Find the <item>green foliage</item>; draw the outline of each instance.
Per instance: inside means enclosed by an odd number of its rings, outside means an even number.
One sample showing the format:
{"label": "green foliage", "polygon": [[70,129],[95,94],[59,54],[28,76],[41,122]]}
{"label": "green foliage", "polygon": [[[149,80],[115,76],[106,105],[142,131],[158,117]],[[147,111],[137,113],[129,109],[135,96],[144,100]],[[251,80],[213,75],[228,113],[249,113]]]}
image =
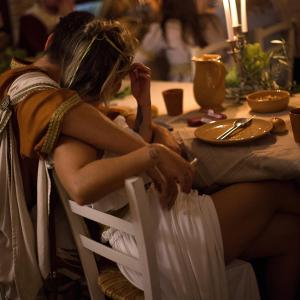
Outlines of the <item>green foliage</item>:
{"label": "green foliage", "polygon": [[225,78],[226,86],[233,88],[238,87],[240,86],[240,82],[237,69],[235,65],[234,67],[229,70]]}
{"label": "green foliage", "polygon": [[237,87],[240,83],[244,88],[245,90],[268,89],[275,89],[279,88],[290,89],[290,83],[286,82],[287,76],[282,75],[287,73],[289,67],[285,41],[283,40],[271,40],[272,48],[268,51],[264,51],[259,43],[247,44],[241,50],[238,66],[234,66],[229,72],[226,78],[226,83],[228,87]]}
{"label": "green foliage", "polygon": [[11,61],[13,57],[15,57],[21,59],[25,59],[26,57],[26,51],[21,49],[17,49],[10,47],[7,48],[0,52],[0,73],[1,73],[8,69],[10,66]]}
{"label": "green foliage", "polygon": [[260,79],[262,75],[263,70],[267,67],[269,63],[270,57],[267,53],[263,51],[260,44],[259,43],[255,43],[253,44],[248,44],[245,46],[244,53],[242,59],[242,64],[246,73],[247,73],[249,77]]}

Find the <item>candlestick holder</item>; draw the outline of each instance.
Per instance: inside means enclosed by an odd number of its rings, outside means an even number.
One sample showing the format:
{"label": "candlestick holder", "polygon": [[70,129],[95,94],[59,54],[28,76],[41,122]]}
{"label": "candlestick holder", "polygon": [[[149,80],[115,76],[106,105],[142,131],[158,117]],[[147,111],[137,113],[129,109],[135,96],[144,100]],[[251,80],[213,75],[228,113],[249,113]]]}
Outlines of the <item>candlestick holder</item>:
{"label": "candlestick holder", "polygon": [[233,57],[234,63],[234,67],[229,72],[228,76],[226,77],[227,89],[227,95],[229,98],[233,98],[238,102],[244,99],[246,95],[256,90],[269,89],[290,89],[291,83],[284,79],[288,77],[286,73],[289,69],[289,65],[285,40],[274,40],[270,42],[275,46],[268,51],[264,51],[259,43],[248,44],[246,34],[242,33],[240,27],[234,27],[234,40],[228,41],[230,48],[229,54]]}
{"label": "candlestick holder", "polygon": [[241,26],[236,26],[238,27],[234,27],[234,36],[233,40],[227,40],[230,45],[230,49],[229,53],[232,57],[235,64],[235,70],[237,74],[238,80],[238,86],[230,89],[229,96],[235,98],[237,102],[239,102],[246,97],[244,96],[253,90],[248,86],[248,78],[247,71],[244,64],[245,50],[247,43],[247,39],[246,34],[241,32]]}

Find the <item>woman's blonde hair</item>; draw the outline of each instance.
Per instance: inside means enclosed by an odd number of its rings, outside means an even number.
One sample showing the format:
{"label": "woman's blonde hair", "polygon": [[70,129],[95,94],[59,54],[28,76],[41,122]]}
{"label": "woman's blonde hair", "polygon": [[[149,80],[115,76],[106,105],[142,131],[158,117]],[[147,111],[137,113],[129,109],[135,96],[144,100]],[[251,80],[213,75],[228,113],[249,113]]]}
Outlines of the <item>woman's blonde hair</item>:
{"label": "woman's blonde hair", "polygon": [[116,82],[120,81],[128,72],[132,61],[135,49],[137,45],[137,41],[127,29],[117,21],[106,21],[95,19],[86,24],[82,29],[75,33],[69,44],[69,48],[62,61],[62,71],[61,86],[76,90],[82,96],[86,96],[103,101],[109,100],[113,95]]}

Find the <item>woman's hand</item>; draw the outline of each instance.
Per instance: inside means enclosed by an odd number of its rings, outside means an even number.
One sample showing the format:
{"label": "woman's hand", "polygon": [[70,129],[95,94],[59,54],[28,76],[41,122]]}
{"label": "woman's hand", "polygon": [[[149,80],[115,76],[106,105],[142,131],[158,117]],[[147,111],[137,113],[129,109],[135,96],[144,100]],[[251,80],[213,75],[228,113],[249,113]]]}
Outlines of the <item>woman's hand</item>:
{"label": "woman's hand", "polygon": [[132,93],[136,100],[139,106],[144,107],[151,107],[150,88],[151,75],[151,71],[149,68],[142,64],[138,63],[134,63],[131,68],[129,74],[131,82],[131,87]]}
{"label": "woman's hand", "polygon": [[175,202],[177,197],[178,191],[177,185],[175,181],[173,179],[167,178],[165,177],[157,167],[154,167],[147,171],[148,176],[151,178],[158,193],[161,206],[164,208],[171,208]]}
{"label": "woman's hand", "polygon": [[173,151],[164,146],[160,144],[153,144],[149,147],[152,147],[151,151],[153,156],[157,155],[156,160],[157,158],[157,166],[163,175],[166,180],[172,180],[179,184],[182,192],[189,193],[192,187],[193,177],[193,172],[192,168],[189,163],[180,156]]}

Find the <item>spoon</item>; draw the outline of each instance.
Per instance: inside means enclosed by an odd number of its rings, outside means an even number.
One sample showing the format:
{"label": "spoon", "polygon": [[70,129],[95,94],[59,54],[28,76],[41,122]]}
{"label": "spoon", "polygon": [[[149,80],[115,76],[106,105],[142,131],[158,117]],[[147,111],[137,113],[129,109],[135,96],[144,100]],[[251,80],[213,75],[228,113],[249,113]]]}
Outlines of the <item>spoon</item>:
{"label": "spoon", "polygon": [[233,126],[226,130],[223,134],[219,135],[216,139],[218,140],[222,140],[226,138],[236,131],[239,128],[243,128],[249,125],[251,122],[253,118],[240,118],[236,120],[235,120],[233,124]]}

